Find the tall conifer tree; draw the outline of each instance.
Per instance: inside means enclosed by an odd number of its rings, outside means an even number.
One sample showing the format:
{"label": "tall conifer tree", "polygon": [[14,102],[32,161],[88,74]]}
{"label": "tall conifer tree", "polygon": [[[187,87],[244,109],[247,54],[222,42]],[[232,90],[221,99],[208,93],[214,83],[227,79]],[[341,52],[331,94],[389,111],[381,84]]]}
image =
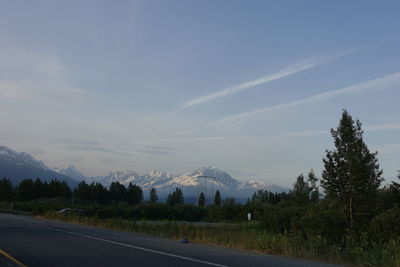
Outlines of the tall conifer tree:
{"label": "tall conifer tree", "polygon": [[382,170],[380,170],[377,158],[377,152],[371,153],[368,148],[363,139],[363,133],[359,119],[354,121],[348,112],[344,110],[337,130],[331,129],[331,134],[334,140],[335,148],[333,151],[326,150],[326,156],[323,160],[324,166],[321,183],[325,191],[327,198],[334,198],[340,200],[343,205],[348,224],[348,229],[353,232],[357,219],[365,218],[371,215],[371,206],[374,201],[377,191],[383,179],[381,178]]}

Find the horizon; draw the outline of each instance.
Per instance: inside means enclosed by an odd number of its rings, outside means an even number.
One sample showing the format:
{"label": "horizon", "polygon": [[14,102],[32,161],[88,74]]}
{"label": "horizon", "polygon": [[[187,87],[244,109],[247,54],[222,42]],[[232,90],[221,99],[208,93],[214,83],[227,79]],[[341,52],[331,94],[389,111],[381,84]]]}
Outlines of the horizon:
{"label": "horizon", "polygon": [[216,166],[241,181],[246,178],[290,188],[300,173],[306,174],[312,168],[320,179],[326,149],[335,147],[329,129],[337,127],[343,108],[361,122],[366,143],[371,151],[378,151],[378,159],[386,184],[395,181],[400,164],[400,104],[400,30],[399,1],[332,3],[279,1],[275,2],[255,1],[250,5],[244,2],[216,1],[189,2],[176,0],[167,2],[139,1],[110,3],[101,1],[69,2],[5,2],[0,12],[0,103],[5,112],[0,113],[1,130],[0,137],[1,143],[13,150],[30,154],[52,168],[66,168],[71,164],[86,176],[101,176],[113,170],[134,170],[142,174],[155,169],[170,173],[187,173],[202,166]]}

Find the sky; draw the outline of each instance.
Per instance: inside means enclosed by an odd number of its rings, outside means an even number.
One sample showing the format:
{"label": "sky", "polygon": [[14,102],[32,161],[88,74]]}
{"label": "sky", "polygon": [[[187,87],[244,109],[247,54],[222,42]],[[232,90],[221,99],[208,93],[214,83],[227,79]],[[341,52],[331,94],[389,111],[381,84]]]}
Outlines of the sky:
{"label": "sky", "polygon": [[62,168],[73,165],[87,176],[107,175],[110,171],[131,169],[141,173],[157,170],[176,173],[186,173],[201,167],[212,165],[226,171],[239,180],[253,179],[288,187],[292,185],[298,175],[312,169],[320,176],[326,149],[334,149],[330,129],[337,127],[343,108],[363,124],[365,142],[372,151],[378,151],[378,159],[386,182],[394,181],[400,166],[400,28],[400,1],[241,1],[147,0],[143,1],[3,1],[0,10],[0,143],[18,151],[28,152],[51,167]]}

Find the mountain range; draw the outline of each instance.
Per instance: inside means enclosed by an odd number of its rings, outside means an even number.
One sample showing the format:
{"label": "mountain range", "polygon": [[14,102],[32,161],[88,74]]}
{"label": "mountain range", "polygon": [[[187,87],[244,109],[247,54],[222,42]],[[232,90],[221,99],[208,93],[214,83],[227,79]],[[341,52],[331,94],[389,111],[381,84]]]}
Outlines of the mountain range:
{"label": "mountain range", "polygon": [[140,186],[143,190],[146,196],[148,191],[155,187],[160,198],[164,198],[167,194],[173,192],[177,187],[181,188],[186,197],[196,197],[198,192],[204,192],[207,198],[210,198],[213,193],[219,190],[224,197],[248,198],[257,190],[267,190],[273,192],[289,191],[286,189],[276,185],[253,180],[243,182],[233,178],[227,173],[213,166],[203,167],[186,174],[175,174],[158,171],[152,171],[147,174],[139,174],[132,170],[110,172],[107,176],[87,177],[71,165],[64,169],[52,169],[48,167],[41,161],[36,159],[27,153],[14,151],[4,146],[0,146],[0,176],[9,178],[14,184],[18,184],[22,179],[39,177],[43,180],[48,181],[55,178],[66,181],[71,187],[75,187],[79,181],[84,181],[88,183],[99,182],[108,187],[113,182],[118,182],[126,186],[130,183]]}
{"label": "mountain range", "polygon": [[5,146],[0,146],[0,178],[7,177],[15,185],[19,184],[23,179],[31,178],[32,179],[40,178],[43,181],[49,181],[53,179],[57,179],[62,181],[66,181],[70,187],[74,187],[80,182],[76,180],[54,170],[48,167],[41,161],[36,159],[28,153],[22,152],[17,152],[12,150]]}

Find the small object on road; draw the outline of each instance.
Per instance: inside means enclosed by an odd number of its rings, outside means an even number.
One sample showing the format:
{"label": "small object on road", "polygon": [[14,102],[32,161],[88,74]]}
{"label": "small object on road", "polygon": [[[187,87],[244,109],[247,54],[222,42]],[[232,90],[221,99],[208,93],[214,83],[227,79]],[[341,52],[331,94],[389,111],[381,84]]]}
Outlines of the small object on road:
{"label": "small object on road", "polygon": [[188,239],[184,239],[179,242],[183,244],[189,243]]}
{"label": "small object on road", "polygon": [[58,213],[63,214],[69,214],[82,215],[84,215],[82,216],[87,215],[87,211],[82,209],[70,208],[65,208],[58,211]]}

